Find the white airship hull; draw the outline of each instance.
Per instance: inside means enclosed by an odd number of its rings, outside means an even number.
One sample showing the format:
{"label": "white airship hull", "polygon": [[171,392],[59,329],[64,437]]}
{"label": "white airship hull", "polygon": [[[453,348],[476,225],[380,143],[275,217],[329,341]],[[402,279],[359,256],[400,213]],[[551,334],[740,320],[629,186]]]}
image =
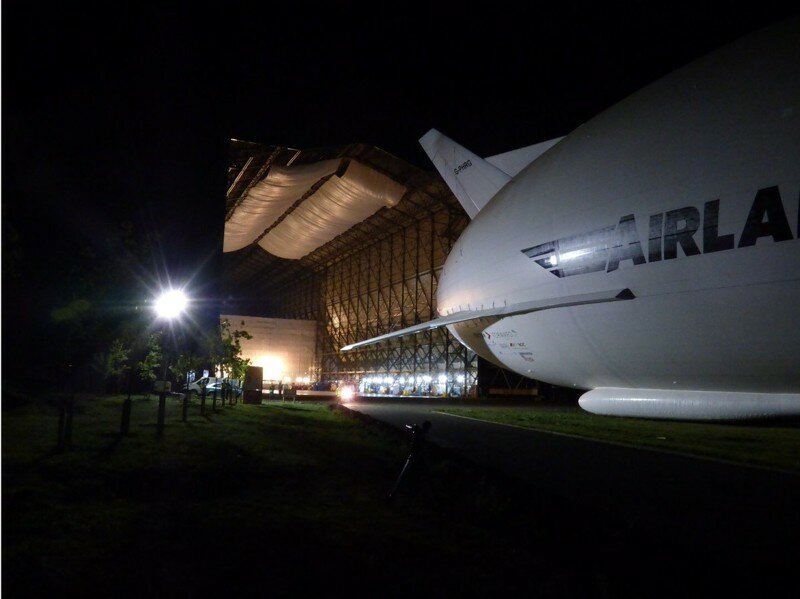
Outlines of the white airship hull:
{"label": "white airship hull", "polygon": [[[698,418],[698,412],[734,419],[754,411],[730,408],[747,392],[771,414],[768,394],[780,394],[778,415],[800,414],[800,216],[800,38],[796,21],[761,33],[717,52],[639,92],[576,130],[507,184],[474,219],[450,253],[439,288],[438,301],[443,314],[532,300],[626,288],[636,296],[632,301],[557,308],[504,318],[483,329],[469,322],[451,325],[450,330],[479,354],[520,374],[555,384],[585,389],[615,388],[615,401],[588,394],[584,403],[597,413],[642,416],[638,390],[660,390],[647,413],[651,417]],[[688,409],[697,401],[708,403],[710,410]]]}
{"label": "white airship hull", "polygon": [[[541,311],[503,319],[477,333],[495,362],[526,376],[560,385],[585,389],[600,387],[618,387],[730,391],[795,392],[800,386],[800,370],[797,359],[800,352],[798,336],[781,316],[800,293],[800,281],[789,283],[773,283],[743,288],[731,288],[640,297],[628,302],[598,304]],[[454,332],[477,352],[476,333],[464,331],[465,325],[453,325]]]}
{"label": "white airship hull", "polygon": [[[795,18],[740,40],[701,59],[632,95],[561,139],[554,141],[524,169],[512,173],[499,170],[508,160],[481,159],[433,129],[420,142],[473,220],[453,247],[442,271],[437,296],[440,318],[345,347],[349,349],[444,325],[467,346],[489,361],[540,381],[589,390],[581,404],[591,411],[617,415],[697,419],[800,415],[800,82],[800,19]],[[520,160],[530,152],[508,153]]]}

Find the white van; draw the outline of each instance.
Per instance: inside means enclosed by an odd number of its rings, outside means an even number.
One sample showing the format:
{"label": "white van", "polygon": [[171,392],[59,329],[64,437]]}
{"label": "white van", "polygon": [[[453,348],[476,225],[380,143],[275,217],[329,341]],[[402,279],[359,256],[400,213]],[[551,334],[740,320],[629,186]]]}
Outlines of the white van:
{"label": "white van", "polygon": [[203,377],[185,386],[184,387],[183,391],[191,396],[194,395],[201,395],[203,388],[206,388],[207,395],[213,393],[213,385],[222,380],[217,377]]}
{"label": "white van", "polygon": [[237,396],[241,395],[240,381],[236,379],[226,379],[218,377],[203,377],[189,384],[184,387],[184,392],[192,396],[198,396],[202,393],[202,389],[205,387],[207,396],[211,396],[216,389],[218,396],[221,396],[223,389],[223,383],[228,383]]}

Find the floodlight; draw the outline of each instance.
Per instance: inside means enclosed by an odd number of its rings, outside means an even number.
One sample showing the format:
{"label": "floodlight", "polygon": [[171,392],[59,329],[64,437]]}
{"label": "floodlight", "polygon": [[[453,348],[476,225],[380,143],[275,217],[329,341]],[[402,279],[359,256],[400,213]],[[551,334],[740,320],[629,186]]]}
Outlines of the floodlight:
{"label": "floodlight", "polygon": [[180,315],[185,309],[188,303],[188,299],[182,290],[168,290],[161,294],[156,301],[155,306],[155,310],[158,317],[168,319],[173,319]]}

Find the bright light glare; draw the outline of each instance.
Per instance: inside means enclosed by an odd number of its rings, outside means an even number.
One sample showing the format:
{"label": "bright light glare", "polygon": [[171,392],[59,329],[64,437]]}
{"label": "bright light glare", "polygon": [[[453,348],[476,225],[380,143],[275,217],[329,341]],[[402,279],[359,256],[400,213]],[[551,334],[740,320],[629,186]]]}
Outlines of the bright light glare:
{"label": "bright light glare", "polygon": [[158,316],[162,318],[171,319],[180,315],[185,309],[189,301],[182,290],[170,290],[163,293],[156,301],[155,306],[155,310]]}
{"label": "bright light glare", "polygon": [[344,386],[340,388],[340,397],[342,401],[350,401],[354,398],[355,392],[353,386]]}
{"label": "bright light glare", "polygon": [[263,367],[263,378],[266,380],[275,380],[275,381],[284,379],[284,374],[286,370],[285,364],[280,357],[272,355],[262,355],[255,359],[255,365]]}

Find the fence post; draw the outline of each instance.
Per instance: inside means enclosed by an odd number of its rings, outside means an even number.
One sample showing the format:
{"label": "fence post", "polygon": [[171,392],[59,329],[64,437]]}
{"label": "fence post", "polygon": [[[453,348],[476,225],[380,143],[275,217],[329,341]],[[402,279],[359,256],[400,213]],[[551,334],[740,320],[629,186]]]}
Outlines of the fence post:
{"label": "fence post", "polygon": [[129,435],[130,420],[132,404],[130,397],[129,397],[123,402],[122,413],[122,417],[120,429],[120,435],[125,436]]}
{"label": "fence post", "polygon": [[71,442],[74,401],[75,395],[75,374],[72,365],[68,365],[68,377],[70,389],[70,394],[69,399],[65,398],[60,402],[58,431],[57,450],[62,451],[68,448]]}
{"label": "fence post", "polygon": [[61,451],[65,449],[65,436],[66,414],[66,399],[62,399],[59,405],[59,418],[57,436],[57,450]]}
{"label": "fence post", "polygon": [[159,439],[163,437],[165,422],[166,389],[166,380],[168,368],[168,362],[166,358],[165,352],[162,352],[164,364],[163,373],[161,384],[161,388],[159,396],[157,428],[157,436]]}
{"label": "fence post", "polygon": [[160,438],[163,436],[165,420],[165,401],[166,403],[165,394],[165,385],[164,385],[159,395],[158,413],[157,420],[157,437]]}
{"label": "fence post", "polygon": [[64,446],[68,448],[71,444],[73,422],[75,398],[74,392],[67,402],[66,415],[64,431]]}
{"label": "fence post", "polygon": [[132,404],[131,396],[132,392],[132,382],[133,368],[129,366],[128,388],[127,393],[127,398],[123,403],[122,412],[122,416],[120,428],[120,433],[123,437],[129,434],[130,420]]}

